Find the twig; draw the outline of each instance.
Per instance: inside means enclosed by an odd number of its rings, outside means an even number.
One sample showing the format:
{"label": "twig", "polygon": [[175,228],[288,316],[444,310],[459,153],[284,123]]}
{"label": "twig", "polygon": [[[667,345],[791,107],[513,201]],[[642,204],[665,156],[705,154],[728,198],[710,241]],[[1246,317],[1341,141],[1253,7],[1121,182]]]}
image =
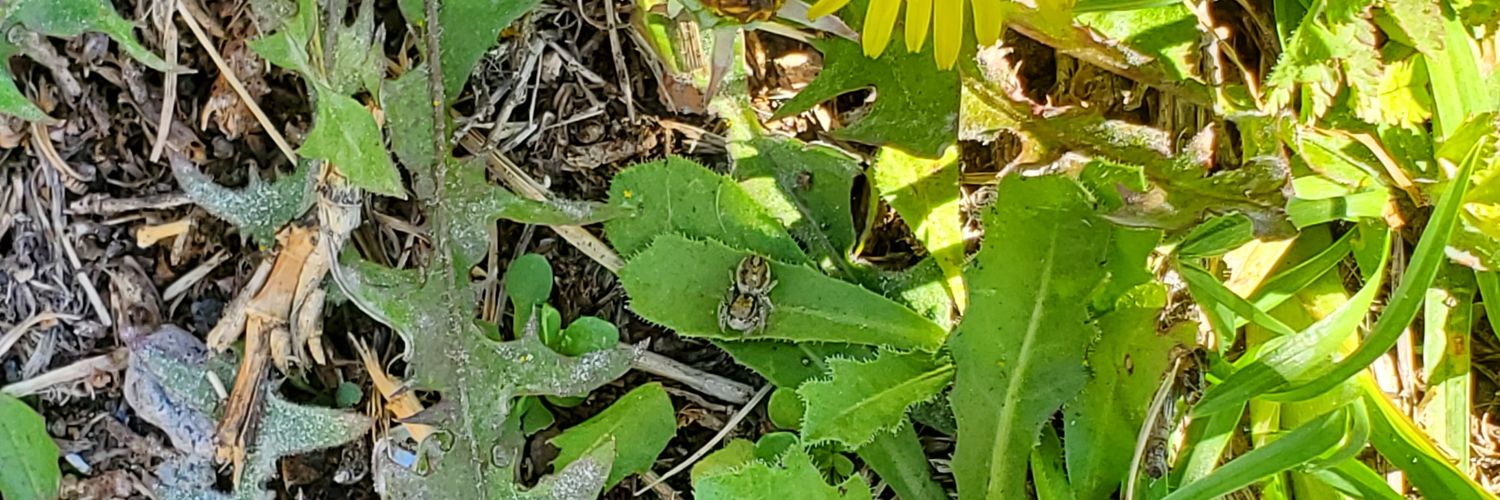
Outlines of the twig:
{"label": "twig", "polygon": [[[549,226],[564,239],[604,267],[614,273],[618,273],[624,264],[623,259],[612,249],[597,237],[578,226]],[[547,200],[550,193],[506,157],[498,152],[489,151],[486,160],[505,186],[524,197],[535,200]],[[483,139],[476,133],[472,132],[461,140],[461,144],[471,152],[479,153],[483,151]]]}
{"label": "twig", "polygon": [[203,30],[193,15],[185,6],[182,0],[175,0],[177,12],[182,16],[185,22],[233,89],[255,118],[288,160],[295,165],[297,161],[297,157],[294,151],[286,140],[261,109],[244,86],[232,69],[225,61],[211,40]]}
{"label": "twig", "polygon": [[220,251],[208,260],[183,275],[167,287],[163,293],[162,298],[166,301],[171,301],[188,290],[192,286],[201,280],[230,257],[228,252]]}
{"label": "twig", "polygon": [[272,270],[275,256],[268,256],[260,262],[248,281],[241,288],[239,293],[226,305],[219,321],[207,336],[207,345],[216,352],[221,352],[227,349],[240,335],[244,331],[249,303],[267,281]]}
{"label": "twig", "polygon": [[32,122],[31,127],[33,145],[37,151],[46,161],[63,179],[68,190],[81,195],[88,190],[84,183],[94,180],[91,176],[85,175],[75,170],[59,155],[51,141],[46,125],[39,122]]}
{"label": "twig", "polygon": [[61,320],[66,321],[76,321],[81,318],[73,315],[47,312],[33,315],[12,328],[0,337],[0,357],[3,357],[20,339],[32,326],[47,321]]}
{"label": "twig", "polygon": [[115,198],[107,194],[98,193],[88,195],[70,204],[68,208],[68,212],[75,215],[96,215],[107,216],[125,212],[168,209],[193,203],[191,199],[182,193],[175,193],[145,196],[134,198]]}
{"label": "twig", "polygon": [[65,196],[60,178],[65,176],[66,165],[53,148],[50,140],[47,136],[45,127],[39,123],[33,123],[33,141],[57,168],[43,171],[52,191],[49,216],[42,219],[50,221],[50,229],[72,268],[75,280],[83,290],[91,306],[104,326],[113,326],[112,319],[92,279],[83,271],[83,267],[72,241],[66,234],[63,206]]}
{"label": "twig", "polygon": [[[166,60],[172,67],[165,72],[163,87],[163,100],[158,120],[158,127],[150,157],[151,162],[158,162],[165,148],[169,133],[177,99],[179,38],[175,23],[171,19],[171,10],[156,17],[164,20],[161,27],[163,31],[163,43],[166,48]],[[152,10],[160,12],[160,8]]]}
{"label": "twig", "polygon": [[681,383],[693,389],[726,402],[742,404],[748,401],[753,395],[753,389],[749,386],[721,376],[693,368],[668,357],[646,350],[632,363],[632,368]]}
{"label": "twig", "polygon": [[127,348],[119,348],[110,353],[81,360],[61,368],[56,369],[25,380],[0,387],[0,392],[16,397],[22,397],[35,394],[52,387],[86,379],[102,372],[114,373],[125,368],[129,353]]}
{"label": "twig", "polygon": [[758,404],[771,390],[773,386],[767,383],[752,397],[751,401],[742,407],[726,424],[716,435],[686,459],[654,481],[632,493],[637,496],[652,488],[657,484],[665,481],[689,467],[706,454],[728,435]]}
{"label": "twig", "polygon": [[622,52],[618,32],[616,14],[613,0],[603,0],[606,12],[607,31],[614,63],[626,106],[628,119],[633,123],[638,119],[633,100],[633,92],[628,71]]}

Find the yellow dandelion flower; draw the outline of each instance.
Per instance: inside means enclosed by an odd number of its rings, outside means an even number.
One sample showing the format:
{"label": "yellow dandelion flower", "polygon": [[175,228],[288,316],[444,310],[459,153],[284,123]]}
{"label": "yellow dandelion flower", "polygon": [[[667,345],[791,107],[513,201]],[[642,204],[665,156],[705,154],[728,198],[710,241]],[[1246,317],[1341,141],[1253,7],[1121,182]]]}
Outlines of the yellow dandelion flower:
{"label": "yellow dandelion flower", "polygon": [[[934,42],[934,57],[940,69],[950,69],[956,61],[962,45],[965,26],[965,3],[969,4],[973,17],[976,38],[981,45],[989,45],[997,41],[1001,32],[1002,14],[1001,0],[871,0],[866,12],[862,32],[862,43],[865,54],[870,57],[878,57],[888,47],[902,3],[906,4],[904,24],[904,39],[907,49],[912,52],[920,51],[926,40],[930,24]],[[833,13],[846,5],[850,0],[818,0],[808,11],[808,18],[815,19]]]}

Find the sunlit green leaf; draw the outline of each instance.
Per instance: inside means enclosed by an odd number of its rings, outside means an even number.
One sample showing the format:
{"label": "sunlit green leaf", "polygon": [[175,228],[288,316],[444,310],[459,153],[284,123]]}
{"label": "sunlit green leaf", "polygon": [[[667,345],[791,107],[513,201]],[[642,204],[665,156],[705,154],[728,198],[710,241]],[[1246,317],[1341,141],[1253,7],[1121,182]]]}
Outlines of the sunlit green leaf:
{"label": "sunlit green leaf", "polygon": [[640,386],[621,397],[602,412],[552,438],[550,442],[561,450],[553,466],[560,469],[592,450],[607,443],[612,443],[615,454],[609,477],[605,484],[606,491],[626,476],[647,471],[676,432],[676,422],[670,398],[660,384],[652,383]]}
{"label": "sunlit green leaf", "polygon": [[314,124],[299,152],[309,157],[328,161],[355,186],[377,193],[404,199],[406,197],[400,174],[386,152],[380,130],[369,110],[352,98],[331,92],[322,92],[319,96]]}
{"label": "sunlit green leaf", "polygon": [[957,369],[955,387],[950,398],[959,425],[959,438],[952,465],[961,495],[974,498],[1020,498],[1025,496],[1025,477],[1030,453],[1043,423],[1088,382],[1083,358],[1097,331],[1088,321],[1087,300],[1104,276],[1098,263],[1105,257],[1108,228],[1095,217],[1083,189],[1069,179],[1054,176],[1035,178],[1012,176],[1002,180],[998,196],[1006,201],[985,212],[986,239],[967,278],[971,293],[971,306],[950,343]]}
{"label": "sunlit green leaf", "polygon": [[1099,319],[1100,340],[1092,347],[1088,357],[1092,375],[1077,397],[1065,407],[1064,430],[1067,465],[1073,488],[1079,499],[1107,499],[1119,486],[1126,475],[1136,443],[1136,431],[1140,429],[1155,392],[1172,361],[1172,348],[1193,346],[1196,330],[1191,328],[1175,328],[1160,336],[1156,330],[1157,317],[1166,299],[1165,289],[1158,283],[1139,285],[1123,301],[1130,305],[1119,307]]}
{"label": "sunlit green leaf", "polygon": [[735,468],[712,468],[701,472],[695,467],[693,478],[695,498],[707,500],[783,500],[790,498],[813,500],[869,500],[872,494],[868,486],[857,475],[836,486],[827,484],[807,453],[799,446],[793,446],[776,465],[753,459],[747,465]]}
{"label": "sunlit green leaf", "polygon": [[[1357,349],[1339,361],[1321,377],[1289,389],[1281,395],[1287,399],[1303,399],[1326,391],[1355,375],[1388,351],[1415,317],[1423,300],[1423,294],[1418,292],[1429,287],[1445,257],[1444,250],[1453,231],[1461,203],[1470,183],[1470,178],[1478,159],[1475,154],[1486,142],[1482,141],[1469,148],[1469,154],[1460,162],[1458,171],[1449,182],[1438,202],[1397,288],[1391,295],[1392,298],[1371,331]],[[1483,116],[1476,119],[1473,123],[1489,123],[1489,117]]]}
{"label": "sunlit green leaf", "polygon": [[1345,407],[1328,413],[1295,429],[1264,446],[1256,448],[1233,459],[1202,479],[1184,485],[1167,496],[1167,500],[1214,498],[1224,495],[1254,483],[1262,478],[1291,468],[1313,459],[1336,448],[1343,439],[1351,408]]}
{"label": "sunlit green leaf", "polygon": [[882,350],[873,360],[861,361],[838,358],[829,360],[831,374],[828,379],[808,382],[797,390],[807,408],[802,427],[804,439],[813,442],[832,440],[857,449],[878,434],[888,430],[904,421],[907,407],[936,397],[952,380],[953,366],[933,359],[930,355],[919,353],[906,354]]}
{"label": "sunlit green leaf", "polygon": [[878,95],[869,112],[858,120],[834,131],[833,137],[870,144],[896,147],[918,157],[938,158],[947,146],[957,140],[959,87],[956,73],[934,70],[930,52],[911,53],[898,47],[888,50],[877,60],[866,57],[858,43],[840,38],[814,39],[813,45],[823,53],[825,65],[815,80],[777,110],[775,117],[784,117],[810,109],[818,103],[848,92],[874,86]]}
{"label": "sunlit green leaf", "polygon": [[950,149],[940,158],[933,160],[916,157],[890,147],[882,148],[872,169],[872,178],[875,189],[903,219],[921,244],[934,259],[943,273],[945,285],[960,311],[966,307],[967,293],[963,279],[964,248],[963,225],[960,203],[958,154],[956,149]]}
{"label": "sunlit green leaf", "polygon": [[1253,222],[1243,214],[1235,213],[1211,218],[1193,229],[1186,235],[1177,250],[1179,257],[1184,259],[1220,256],[1251,241],[1254,237]]}
{"label": "sunlit green leaf", "polygon": [[861,172],[859,161],[845,152],[826,145],[810,144],[795,139],[765,135],[747,141],[731,143],[729,147],[735,162],[733,176],[749,196],[758,202],[763,209],[781,222],[804,246],[824,270],[831,273],[841,271],[847,264],[848,256],[855,244],[855,231],[850,196],[856,178]]}
{"label": "sunlit green leaf", "polygon": [[734,248],[749,250],[773,259],[793,263],[807,262],[808,258],[778,221],[760,209],[758,203],[736,183],[688,160],[669,158],[665,160],[635,166],[617,174],[611,183],[610,203],[634,208],[635,216],[616,219],[606,223],[606,236],[616,249],[627,256],[643,250],[660,234],[679,233],[690,238],[712,238]]}
{"label": "sunlit green leaf", "polygon": [[1389,233],[1385,230],[1367,226],[1362,230],[1372,231],[1379,235],[1367,235],[1366,245],[1370,245],[1381,255],[1379,264],[1372,267],[1374,275],[1365,275],[1365,283],[1357,293],[1336,310],[1299,333],[1277,338],[1265,343],[1256,359],[1238,370],[1225,381],[1209,389],[1195,408],[1196,414],[1203,415],[1237,407],[1252,398],[1292,383],[1300,383],[1326,367],[1345,342],[1355,334],[1384,283],[1383,269],[1389,258]]}
{"label": "sunlit green leaf", "polygon": [[807,267],[770,260],[771,274],[777,283],[768,296],[773,305],[763,330],[747,334],[721,329],[718,314],[719,305],[732,285],[736,266],[749,254],[711,240],[697,241],[669,234],[657,238],[653,244],[630,260],[620,272],[621,280],[632,299],[632,308],[643,318],[671,328],[680,335],[725,340],[753,338],[883,345],[898,349],[936,350],[946,336],[946,332],[934,323],[892,301],[858,286],[828,277]]}

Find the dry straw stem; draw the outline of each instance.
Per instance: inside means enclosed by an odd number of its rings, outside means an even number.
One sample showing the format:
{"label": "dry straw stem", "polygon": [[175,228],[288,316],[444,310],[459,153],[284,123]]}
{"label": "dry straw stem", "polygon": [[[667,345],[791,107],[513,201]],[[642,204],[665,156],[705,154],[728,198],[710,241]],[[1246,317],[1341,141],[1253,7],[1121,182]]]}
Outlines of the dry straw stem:
{"label": "dry straw stem", "polygon": [[188,9],[181,0],[175,0],[176,8],[202,47],[206,50],[217,67],[242,101],[284,155],[294,166],[297,162],[297,157],[294,151],[279,131],[270,121],[240,81],[237,76],[224,60],[212,41],[203,30],[193,14]]}
{"label": "dry straw stem", "polygon": [[[611,272],[617,274],[625,263],[619,255],[600,239],[579,226],[548,226],[570,243]],[[498,152],[490,150],[485,159],[506,187],[526,198],[542,201],[549,199],[550,193],[506,157]],[[483,138],[476,133],[472,132],[462,138],[461,144],[470,151],[484,151]]]}

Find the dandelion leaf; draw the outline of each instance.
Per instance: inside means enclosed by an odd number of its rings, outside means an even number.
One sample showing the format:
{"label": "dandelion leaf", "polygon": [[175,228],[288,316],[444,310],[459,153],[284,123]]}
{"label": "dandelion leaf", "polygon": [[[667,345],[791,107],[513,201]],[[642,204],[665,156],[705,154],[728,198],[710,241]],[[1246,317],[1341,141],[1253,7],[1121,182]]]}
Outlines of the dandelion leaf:
{"label": "dandelion leaf", "polygon": [[240,189],[226,188],[216,183],[185,158],[174,154],[170,159],[174,176],[184,193],[200,207],[217,217],[233,224],[246,235],[263,245],[273,244],[275,232],[283,225],[309,208],[314,200],[315,171],[309,162],[303,162],[291,173],[269,183],[253,177],[248,186]]}
{"label": "dandelion leaf", "polygon": [[[827,484],[807,452],[799,446],[792,446],[775,465],[756,459],[746,453],[743,447],[727,449],[709,457],[705,462],[713,466],[700,473],[695,466],[693,481],[695,498],[707,500],[779,500],[789,498],[812,500],[866,500],[873,497],[870,489],[857,474],[837,486]],[[746,460],[741,466],[727,466],[720,460],[710,460],[720,453],[734,453],[727,459]]]}
{"label": "dandelion leaf", "polygon": [[609,202],[634,209],[634,215],[605,222],[606,235],[615,248],[628,257],[647,248],[659,234],[675,233],[697,239],[712,238],[734,248],[751,251],[771,259],[801,264],[809,261],[807,256],[777,220],[762,210],[757,202],[737,183],[689,160],[674,157],[632,167],[617,174],[611,184]]}
{"label": "dandelion leaf", "polygon": [[400,174],[386,152],[380,128],[371,112],[353,98],[331,92],[319,92],[313,128],[299,151],[306,156],[330,162],[353,185],[372,192],[403,199],[405,195]]}
{"label": "dandelion leaf", "polygon": [[87,32],[103,33],[112,39],[133,58],[154,69],[161,71],[167,71],[170,65],[134,38],[134,25],[117,14],[109,2],[99,0],[17,0],[13,4],[0,7],[0,14],[5,15],[0,21],[0,27],[7,28],[14,23],[31,31],[53,37],[74,37]]}
{"label": "dandelion leaf", "polygon": [[833,132],[835,138],[870,144],[895,147],[915,156],[933,158],[941,156],[946,147],[956,141],[958,130],[959,102],[959,83],[957,72],[935,70],[930,51],[913,53],[898,47],[888,50],[877,59],[866,57],[858,43],[840,38],[824,38],[811,42],[824,54],[825,66],[816,79],[778,110],[773,118],[785,117],[808,110],[817,104],[845,93],[873,86],[877,95],[867,115]]}
{"label": "dandelion leaf", "polygon": [[963,309],[967,295],[963,279],[964,250],[963,223],[960,204],[958,152],[952,148],[939,159],[926,159],[913,156],[892,148],[882,148],[873,167],[873,184],[880,195],[902,218],[942,271],[945,285],[954,301]]}
{"label": "dandelion leaf", "polygon": [[452,255],[452,268],[434,266],[424,270],[396,270],[361,261],[341,265],[334,275],[342,290],[366,313],[395,330],[406,340],[409,382],[413,388],[441,393],[443,402],[422,415],[442,436],[441,452],[423,466],[428,470],[412,470],[385,457],[377,457],[377,479],[387,498],[589,498],[597,495],[609,479],[615,445],[600,445],[537,486],[523,492],[516,480],[524,438],[512,406],[518,396],[581,396],[624,373],[639,352],[631,348],[612,348],[572,357],[556,353],[541,341],[534,321],[512,341],[496,342],[487,337],[472,315],[477,299],[472,287],[455,280],[477,261],[495,216],[531,221],[536,217],[578,221],[571,212],[524,200],[484,182],[482,171],[471,164],[454,162],[439,210],[449,234],[435,240],[458,245],[434,250]]}
{"label": "dandelion leaf", "polygon": [[883,345],[898,349],[934,351],[947,335],[940,326],[893,301],[856,285],[829,277],[808,267],[770,260],[772,275],[778,283],[768,295],[773,306],[763,330],[748,334],[720,329],[717,310],[724,294],[732,285],[735,267],[749,254],[711,240],[696,241],[677,235],[665,235],[629,261],[619,275],[632,299],[632,308],[644,318],[671,328],[681,335],[724,340],[751,338]]}
{"label": "dandelion leaf", "polygon": [[841,268],[855,244],[856,232],[852,215],[851,196],[855,179],[861,172],[859,161],[843,151],[825,145],[811,144],[792,138],[757,136],[747,140],[732,142],[729,147],[734,163],[733,175],[747,194],[776,219],[807,249],[810,255],[826,272]]}
{"label": "dandelion leaf", "polygon": [[1105,277],[1101,264],[1107,252],[1108,226],[1095,217],[1090,200],[1073,180],[1056,176],[1029,178],[1013,176],[1001,181],[999,198],[1007,201],[985,211],[986,239],[967,276],[972,304],[949,343],[956,366],[955,384],[950,400],[958,423],[959,437],[952,465],[960,494],[972,498],[1024,498],[1028,461],[1043,423],[1063,404],[1076,396],[1088,380],[1084,354],[1098,331],[1088,317],[1089,297]]}
{"label": "dandelion leaf", "polygon": [[1166,291],[1159,283],[1148,283],[1136,287],[1120,300],[1119,307],[1099,318],[1100,340],[1093,346],[1088,359],[1092,374],[1076,399],[1065,407],[1066,462],[1073,487],[1079,499],[1108,499],[1127,474],[1136,438],[1152,398],[1171,361],[1173,346],[1193,346],[1196,325],[1189,323],[1187,328],[1175,328],[1165,334],[1156,332],[1157,317],[1166,300]]}
{"label": "dandelion leaf", "polygon": [[604,488],[609,489],[628,475],[648,471],[676,432],[675,413],[668,394],[660,384],[652,383],[640,386],[621,397],[602,412],[581,424],[568,429],[549,441],[560,450],[553,467],[563,468],[596,449],[612,443],[615,453],[612,467]]}
{"label": "dandelion leaf", "polygon": [[834,441],[856,449],[870,441],[878,434],[888,432],[905,421],[909,406],[935,398],[953,379],[953,365],[940,362],[923,353],[904,353],[882,350],[876,357],[867,361],[839,358],[829,359],[830,375],[827,379],[807,382],[796,391],[807,405],[802,428],[804,439],[811,442]]}

